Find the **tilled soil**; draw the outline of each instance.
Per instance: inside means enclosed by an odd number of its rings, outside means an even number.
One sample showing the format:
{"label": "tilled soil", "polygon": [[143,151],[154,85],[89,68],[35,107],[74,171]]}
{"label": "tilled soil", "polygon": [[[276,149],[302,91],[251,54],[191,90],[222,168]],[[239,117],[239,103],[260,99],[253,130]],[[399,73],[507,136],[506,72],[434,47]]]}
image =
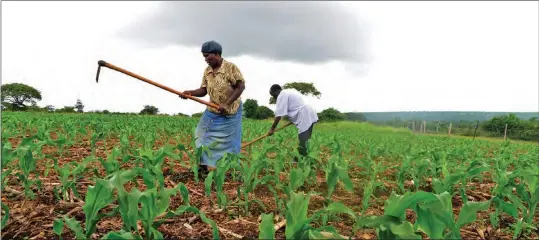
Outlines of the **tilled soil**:
{"label": "tilled soil", "polygon": [[[46,164],[51,159],[40,159],[38,163],[36,172],[40,174],[41,190],[33,189],[36,194],[36,199],[25,199],[22,183],[13,175],[9,177],[9,181],[2,194],[2,202],[9,207],[9,220],[1,235],[5,239],[60,239],[53,231],[53,220],[65,216],[69,216],[79,221],[84,229],[85,216],[82,210],[83,200],[88,186],[94,184],[90,179],[97,174],[104,177],[105,171],[98,161],[88,165],[84,175],[76,186],[81,198],[66,201],[57,200],[52,190],[61,185],[57,173],[52,169],[48,176],[44,176]],[[176,160],[167,159],[164,165],[165,185],[170,188],[181,182],[189,189],[189,203],[205,213],[207,217],[216,222],[222,239],[257,239],[259,232],[259,220],[262,213],[274,212],[277,207],[273,193],[264,185],[259,185],[251,195],[249,199],[257,199],[265,205],[266,211],[255,202],[250,203],[249,214],[244,217],[242,204],[237,204],[236,192],[241,183],[228,178],[223,187],[229,202],[228,210],[218,210],[214,186],[210,197],[205,196],[204,178],[199,175],[199,183],[195,181],[193,173]],[[198,219],[190,212],[168,219],[158,229],[166,239],[212,238],[212,230],[210,226]],[[502,213],[499,229],[491,229],[488,213],[493,211],[492,207],[488,212],[479,212],[477,221],[461,229],[462,239],[512,239],[512,232],[507,230],[515,220]],[[348,192],[339,184],[332,195],[332,201],[341,201],[359,214],[362,208],[363,188],[362,179],[353,178],[355,188],[353,192]],[[60,166],[73,161],[78,162],[91,155],[90,144],[86,138],[82,143],[72,146],[60,157],[55,147],[44,147],[43,152],[57,158]],[[345,215],[339,215],[327,223],[332,226],[342,235],[358,239],[375,239],[376,235],[374,230],[364,229],[353,232],[353,220]],[[382,184],[385,188],[377,188],[371,197],[365,215],[382,215],[384,211],[384,202],[397,187],[393,181],[388,180]],[[315,211],[323,208],[328,205],[324,197],[327,189],[323,172],[319,170],[316,185],[312,189],[320,194],[311,196],[309,207],[309,216]],[[105,217],[97,225],[97,230],[91,239],[99,239],[111,231],[119,231],[122,226],[122,219],[118,215],[114,217]],[[468,191],[469,200],[482,201],[490,199],[490,190],[494,184],[486,180],[480,183],[468,183],[475,187],[476,191]],[[99,149],[95,152],[98,157],[106,158],[106,152],[110,152],[113,146],[118,144],[118,139],[109,139],[106,151],[102,142],[97,143]],[[170,209],[174,210],[183,203],[180,194],[171,197]],[[454,213],[457,217],[463,203],[458,194],[453,199]],[[62,235],[62,239],[75,239],[73,232],[65,225]],[[394,179],[395,169],[389,169],[380,175],[382,179]],[[277,231],[276,238],[283,239],[286,226]],[[351,177],[362,171],[356,167],[349,169]],[[415,214],[409,210],[406,218],[410,221],[415,221]],[[15,148],[21,139],[9,139]],[[274,221],[275,224],[283,220],[283,215]],[[182,160],[186,165],[189,159],[185,155]],[[539,222],[539,210],[535,217],[535,222]],[[539,238],[539,232],[535,232],[532,237]],[[144,183],[141,181],[140,191],[144,190]],[[281,179],[286,180],[287,176],[281,173]],[[121,168],[130,168],[129,163]],[[127,190],[132,186],[126,186]]]}

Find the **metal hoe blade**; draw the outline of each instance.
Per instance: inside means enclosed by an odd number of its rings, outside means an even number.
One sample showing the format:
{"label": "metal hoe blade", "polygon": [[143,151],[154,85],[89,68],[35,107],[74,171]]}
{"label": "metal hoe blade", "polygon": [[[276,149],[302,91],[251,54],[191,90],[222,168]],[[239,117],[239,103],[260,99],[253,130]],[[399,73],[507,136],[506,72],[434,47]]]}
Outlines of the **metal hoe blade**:
{"label": "metal hoe blade", "polygon": [[99,60],[98,63],[98,67],[96,77],[96,83],[98,83],[100,73],[101,67],[105,65],[106,63],[105,61],[101,60]]}

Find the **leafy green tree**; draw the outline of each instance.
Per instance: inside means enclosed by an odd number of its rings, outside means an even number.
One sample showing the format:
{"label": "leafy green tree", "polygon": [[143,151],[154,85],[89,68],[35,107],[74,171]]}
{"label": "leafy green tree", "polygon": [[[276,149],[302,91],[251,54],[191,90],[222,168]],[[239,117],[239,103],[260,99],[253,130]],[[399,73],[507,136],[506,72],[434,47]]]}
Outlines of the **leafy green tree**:
{"label": "leafy green tree", "polygon": [[244,110],[246,119],[247,118],[251,118],[253,119],[257,118],[257,114],[258,106],[257,100],[251,99],[247,99],[243,105]]}
{"label": "leafy green tree", "polygon": [[484,122],[483,127],[487,131],[499,134],[503,133],[505,129],[505,125],[507,124],[508,131],[515,131],[522,130],[524,126],[522,120],[518,118],[515,114],[508,114],[510,115],[497,116],[493,118],[488,121]]}
{"label": "leafy green tree", "polygon": [[28,85],[20,83],[10,83],[8,84],[3,84],[1,87],[1,97],[2,105],[11,110],[19,111],[23,111],[27,109],[29,105],[35,105],[37,101],[42,100],[42,96],[40,91]]}
{"label": "leafy green tree", "polygon": [[[287,83],[281,87],[284,89],[295,89],[303,95],[307,96],[310,95],[319,98],[321,97],[321,92],[317,90],[313,83],[297,82],[290,82],[292,83]],[[269,104],[275,104],[277,100],[272,97],[270,97]]]}
{"label": "leafy green tree", "polygon": [[139,114],[144,115],[155,115],[159,113],[159,111],[157,107],[149,105],[145,105],[143,109],[141,110]]}
{"label": "leafy green tree", "polygon": [[265,106],[259,106],[257,109],[257,114],[256,119],[265,119],[270,118],[275,116],[273,111],[267,107]]}
{"label": "leafy green tree", "polygon": [[321,122],[330,122],[346,120],[346,115],[334,108],[329,108],[324,110],[318,114],[318,117]]}
{"label": "leafy green tree", "polygon": [[247,99],[244,104],[244,108],[245,116],[246,118],[255,119],[266,119],[275,116],[273,111],[267,107],[265,106],[259,106],[257,100],[251,99]]}
{"label": "leafy green tree", "polygon": [[77,99],[77,101],[75,105],[75,107],[77,110],[77,112],[82,113],[84,108],[84,106],[81,100],[79,99]]}

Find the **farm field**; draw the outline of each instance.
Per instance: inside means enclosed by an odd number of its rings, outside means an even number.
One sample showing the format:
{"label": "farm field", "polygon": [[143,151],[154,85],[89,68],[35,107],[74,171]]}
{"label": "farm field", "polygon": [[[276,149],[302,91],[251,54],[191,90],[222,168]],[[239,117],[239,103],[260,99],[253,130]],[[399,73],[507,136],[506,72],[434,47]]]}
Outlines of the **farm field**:
{"label": "farm field", "polygon": [[[358,239],[384,238],[389,239],[486,239],[539,238],[539,145],[533,143],[416,135],[407,130],[378,127],[363,123],[342,122],[316,124],[309,146],[310,158],[295,164],[290,163],[297,151],[297,131],[292,125],[246,148],[240,156],[227,156],[207,177],[196,172],[197,157],[205,149],[194,149],[193,134],[199,119],[184,117],[2,112],[1,237],[7,239],[67,239],[160,239],[164,238],[277,239],[307,238],[312,239],[347,237]],[[243,120],[243,143],[267,133],[271,121]]]}

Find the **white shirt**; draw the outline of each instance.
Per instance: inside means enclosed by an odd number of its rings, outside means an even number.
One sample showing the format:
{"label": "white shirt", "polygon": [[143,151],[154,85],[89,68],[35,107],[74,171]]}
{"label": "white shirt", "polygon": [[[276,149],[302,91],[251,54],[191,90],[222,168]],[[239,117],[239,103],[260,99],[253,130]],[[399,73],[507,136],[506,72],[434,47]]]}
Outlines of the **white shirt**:
{"label": "white shirt", "polygon": [[312,124],[318,122],[318,117],[316,112],[311,106],[304,104],[301,93],[294,89],[283,89],[277,98],[276,103],[276,109],[275,113],[276,117],[288,116],[289,120],[295,124],[298,129],[298,132],[301,133],[309,129]]}

